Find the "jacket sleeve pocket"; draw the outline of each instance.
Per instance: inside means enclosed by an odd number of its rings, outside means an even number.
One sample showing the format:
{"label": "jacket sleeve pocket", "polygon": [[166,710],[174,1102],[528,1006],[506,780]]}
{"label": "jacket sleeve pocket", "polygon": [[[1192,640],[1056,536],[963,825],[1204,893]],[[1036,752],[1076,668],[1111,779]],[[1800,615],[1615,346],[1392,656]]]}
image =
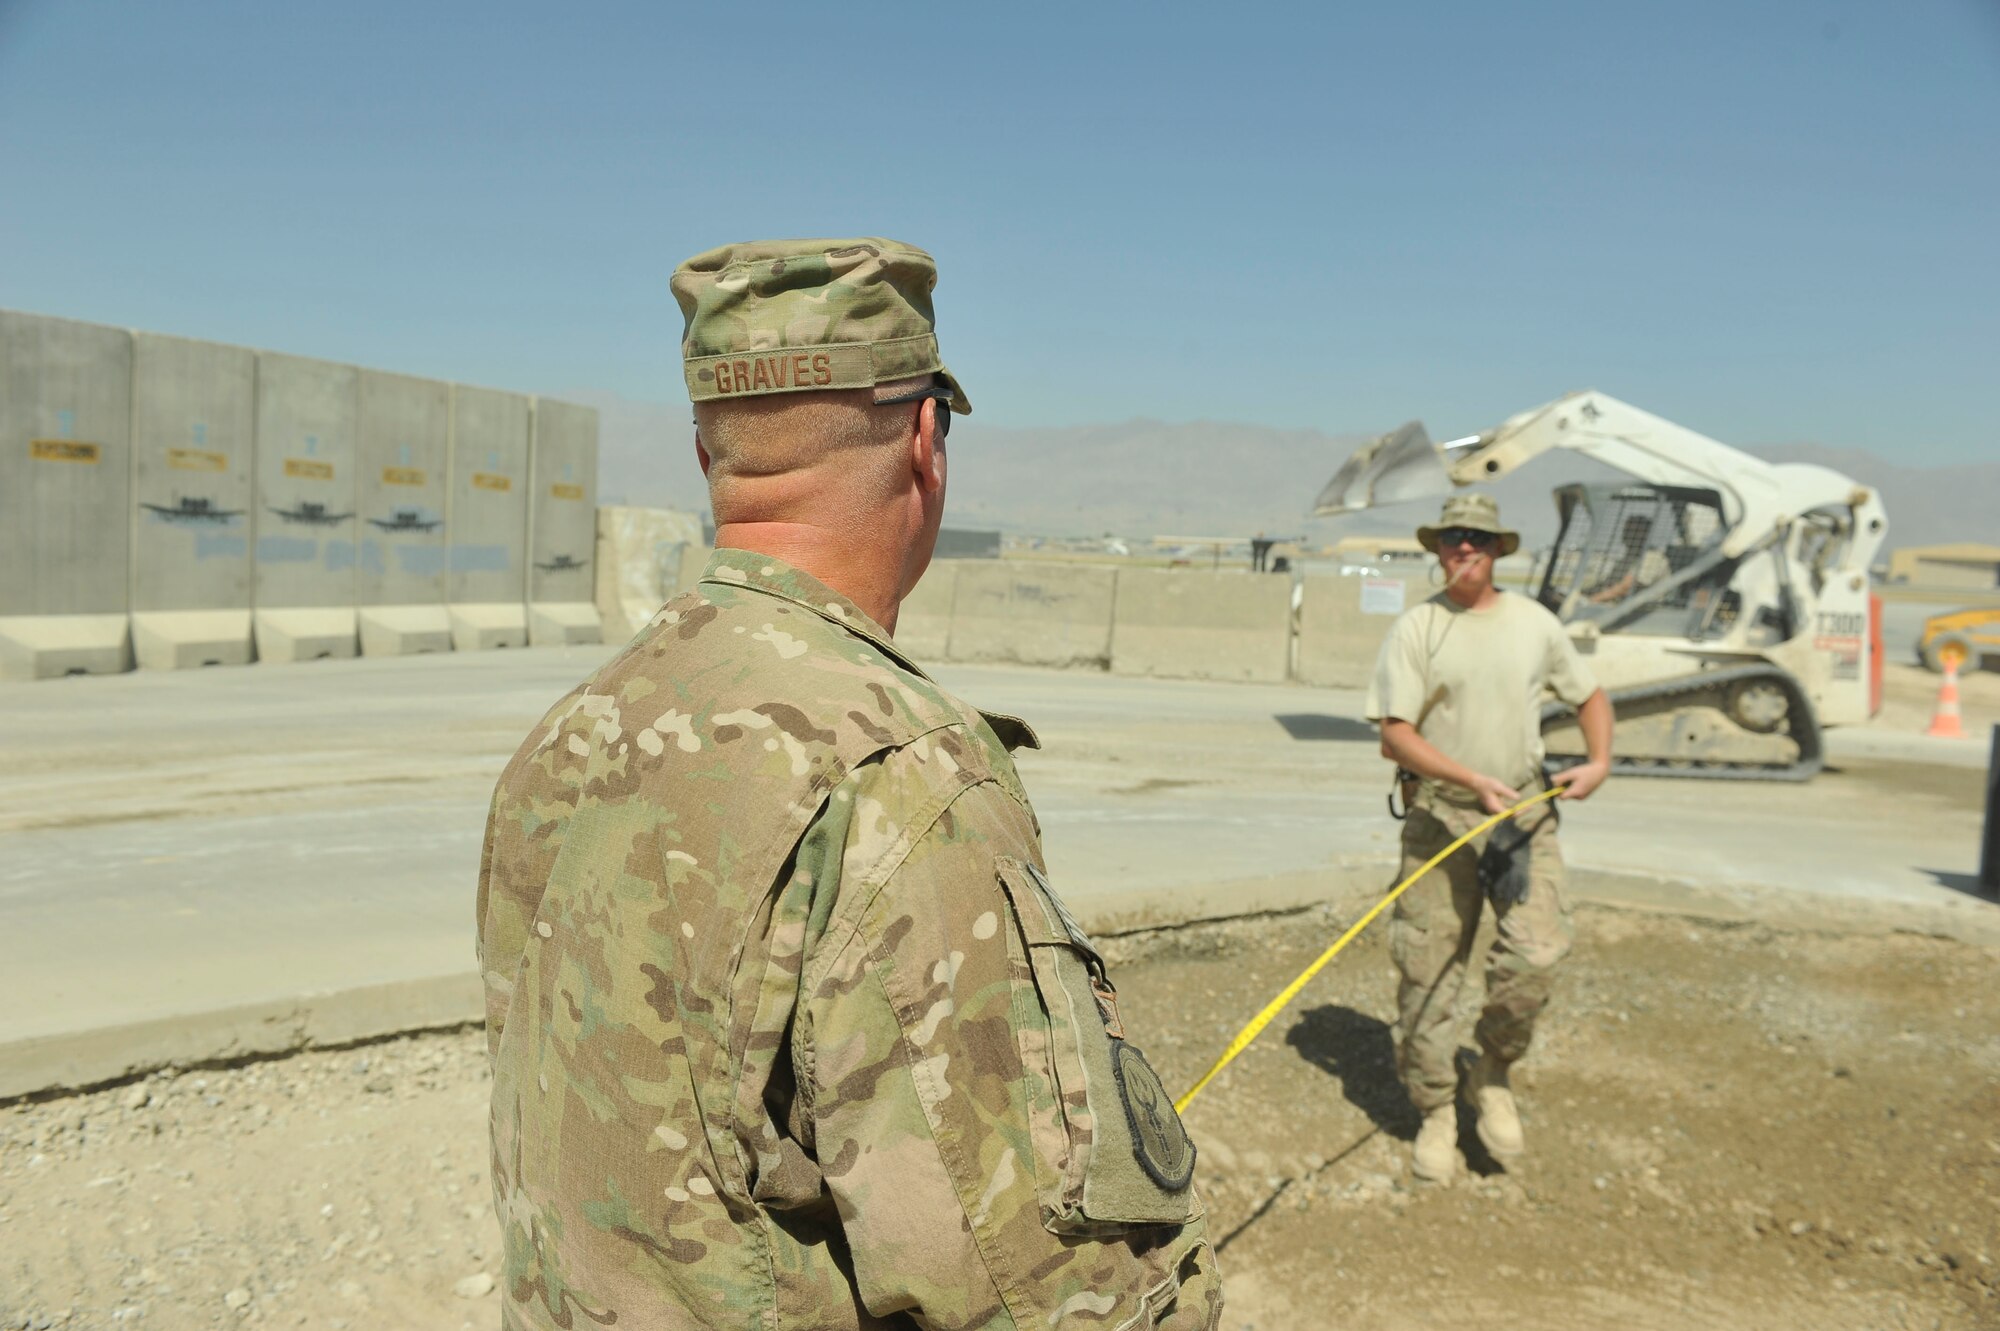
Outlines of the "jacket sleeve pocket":
{"label": "jacket sleeve pocket", "polygon": [[1030,1104],[1037,1184],[1045,1228],[1060,1234],[1100,1234],[1141,1226],[1186,1224],[1198,1213],[1192,1181],[1195,1151],[1158,1076],[1138,1048],[1126,1038],[1103,960],[1035,865],[1008,856],[997,861],[997,872],[1016,919],[1023,963],[1016,971],[1016,1024],[1023,1063],[1031,1081]]}

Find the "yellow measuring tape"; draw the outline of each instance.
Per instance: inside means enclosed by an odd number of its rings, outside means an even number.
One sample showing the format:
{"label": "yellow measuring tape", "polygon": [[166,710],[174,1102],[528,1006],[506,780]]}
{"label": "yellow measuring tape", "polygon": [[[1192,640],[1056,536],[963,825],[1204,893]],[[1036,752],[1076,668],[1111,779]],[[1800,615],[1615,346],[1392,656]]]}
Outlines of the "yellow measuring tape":
{"label": "yellow measuring tape", "polygon": [[1489,817],[1453,841],[1400,883],[1350,928],[1238,1033],[1215,1063],[1175,1104],[1176,1113],[1184,1112],[1199,1092],[1248,1046],[1313,977],[1386,908],[1419,879],[1476,836],[1538,803],[1559,795],[1565,787],[1554,786]]}

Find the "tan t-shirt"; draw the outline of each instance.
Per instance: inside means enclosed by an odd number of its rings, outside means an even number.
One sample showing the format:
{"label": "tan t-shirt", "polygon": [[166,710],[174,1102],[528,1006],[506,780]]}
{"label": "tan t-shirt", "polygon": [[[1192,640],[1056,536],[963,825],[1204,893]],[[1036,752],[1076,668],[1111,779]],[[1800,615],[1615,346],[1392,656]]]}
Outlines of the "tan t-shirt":
{"label": "tan t-shirt", "polygon": [[[1545,756],[1540,734],[1540,707],[1547,692],[1572,705],[1581,705],[1598,685],[1554,614],[1526,595],[1503,591],[1494,605],[1478,611],[1464,610],[1442,592],[1405,612],[1392,627],[1382,647],[1365,704],[1369,720],[1401,719],[1415,726],[1419,734],[1452,760],[1518,788],[1535,777]],[[1440,783],[1436,793],[1457,802],[1471,802],[1474,797],[1464,788]]]}

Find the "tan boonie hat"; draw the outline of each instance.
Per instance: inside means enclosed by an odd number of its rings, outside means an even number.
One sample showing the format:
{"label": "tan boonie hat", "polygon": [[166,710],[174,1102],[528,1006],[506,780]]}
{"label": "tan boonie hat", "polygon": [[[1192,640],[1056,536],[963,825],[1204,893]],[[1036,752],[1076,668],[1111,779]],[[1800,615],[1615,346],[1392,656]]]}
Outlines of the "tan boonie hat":
{"label": "tan boonie hat", "polygon": [[698,402],[761,394],[861,388],[934,374],[950,389],[952,411],[970,414],[969,398],[940,359],[934,328],[935,261],[925,250],[883,238],[760,241],[723,246],[692,257],[675,269],[670,285],[684,315],[683,369],[691,400]]}
{"label": "tan boonie hat", "polygon": [[1419,526],[1415,537],[1426,550],[1436,554],[1441,531],[1455,527],[1493,533],[1499,538],[1495,557],[1505,557],[1515,552],[1521,543],[1518,532],[1501,526],[1496,500],[1481,492],[1449,496],[1444,502],[1440,516],[1434,525]]}

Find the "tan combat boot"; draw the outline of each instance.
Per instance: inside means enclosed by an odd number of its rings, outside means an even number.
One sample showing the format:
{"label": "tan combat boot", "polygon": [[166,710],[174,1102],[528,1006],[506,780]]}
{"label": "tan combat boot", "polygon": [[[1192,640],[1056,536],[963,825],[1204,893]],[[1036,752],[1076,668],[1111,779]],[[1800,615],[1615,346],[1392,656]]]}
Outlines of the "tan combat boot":
{"label": "tan combat boot", "polygon": [[1509,1085],[1507,1066],[1483,1054],[1471,1067],[1466,1077],[1466,1090],[1477,1112],[1476,1132],[1481,1142],[1496,1161],[1504,1166],[1516,1162],[1525,1152],[1525,1142],[1517,1106]]}
{"label": "tan combat boot", "polygon": [[1449,1183],[1456,1173],[1459,1161],[1457,1112],[1455,1103],[1448,1103],[1426,1113],[1416,1138],[1412,1155],[1412,1173],[1418,1180],[1433,1183]]}

